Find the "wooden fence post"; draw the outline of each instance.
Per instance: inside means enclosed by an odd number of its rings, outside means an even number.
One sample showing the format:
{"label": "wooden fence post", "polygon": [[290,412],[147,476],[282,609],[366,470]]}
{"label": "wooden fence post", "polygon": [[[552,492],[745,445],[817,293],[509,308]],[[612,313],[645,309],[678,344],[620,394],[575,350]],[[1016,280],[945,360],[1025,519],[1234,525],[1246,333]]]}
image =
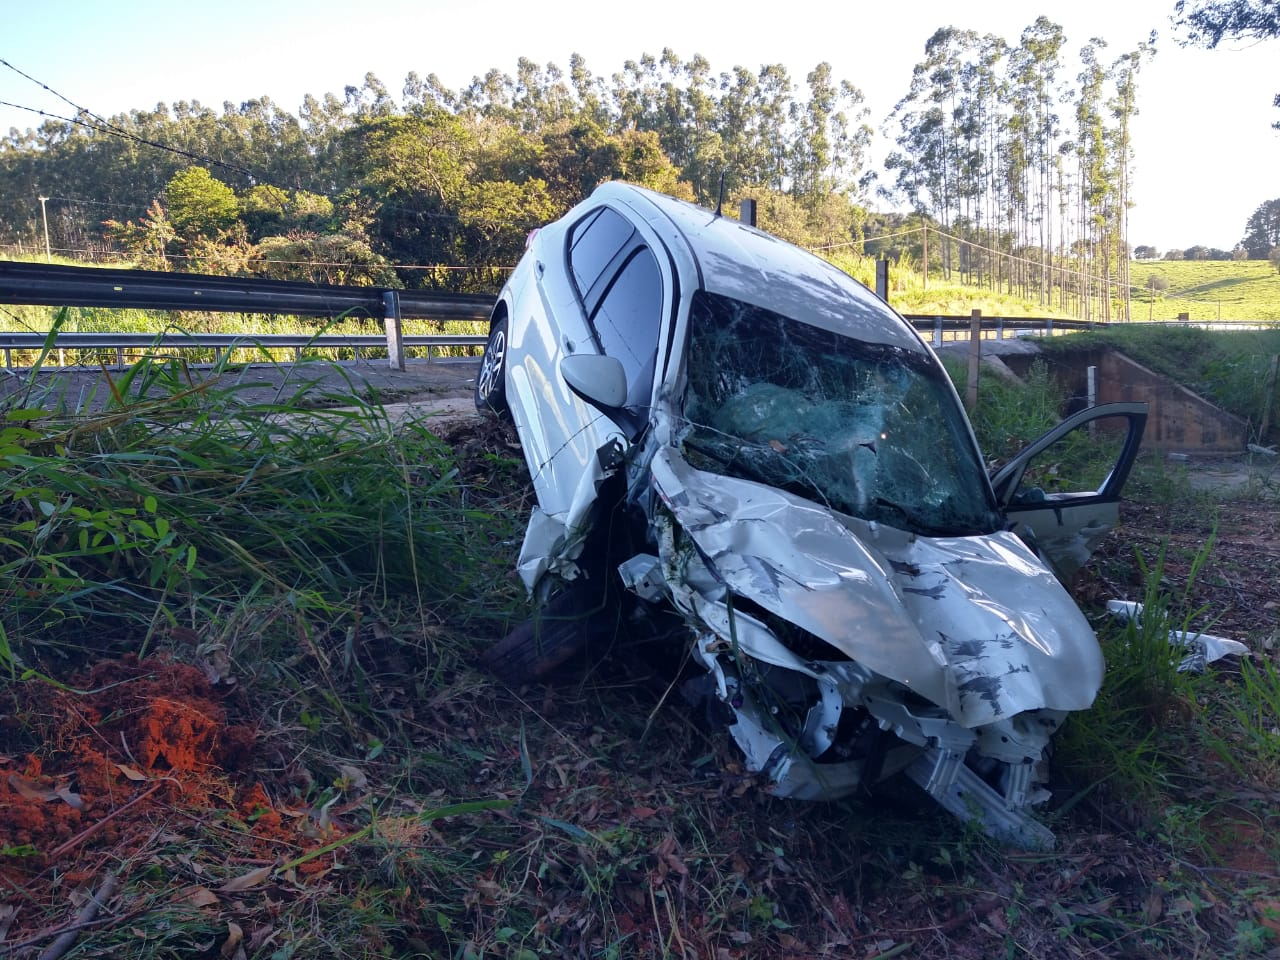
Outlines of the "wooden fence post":
{"label": "wooden fence post", "polygon": [[968,370],[967,399],[967,406],[970,413],[976,409],[979,393],[978,386],[981,357],[981,311],[975,308],[971,314],[970,340],[971,341]]}
{"label": "wooden fence post", "polygon": [[888,260],[884,258],[876,259],[876,272],[875,276],[876,288],[876,293],[879,298],[888,304],[889,298],[889,264]]}

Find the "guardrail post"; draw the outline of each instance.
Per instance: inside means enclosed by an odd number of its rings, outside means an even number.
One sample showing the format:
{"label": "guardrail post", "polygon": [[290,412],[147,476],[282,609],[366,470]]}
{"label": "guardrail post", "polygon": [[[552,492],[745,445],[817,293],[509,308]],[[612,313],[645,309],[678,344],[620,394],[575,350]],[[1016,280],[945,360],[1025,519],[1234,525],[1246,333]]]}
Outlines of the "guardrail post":
{"label": "guardrail post", "polygon": [[943,318],[939,316],[935,317],[934,334],[933,342],[935,347],[941,347],[943,340]]}
{"label": "guardrail post", "polygon": [[997,338],[995,339],[1002,341],[1004,338],[1004,319],[1002,315],[1001,317],[997,318]]}
{"label": "guardrail post", "polygon": [[384,291],[384,324],[386,332],[390,368],[396,370],[405,371],[405,364],[402,342],[403,338],[400,304],[397,292],[393,290]]}
{"label": "guardrail post", "polygon": [[1052,338],[1053,332],[1053,318],[1049,317],[1051,318],[1046,318],[1046,335]]}

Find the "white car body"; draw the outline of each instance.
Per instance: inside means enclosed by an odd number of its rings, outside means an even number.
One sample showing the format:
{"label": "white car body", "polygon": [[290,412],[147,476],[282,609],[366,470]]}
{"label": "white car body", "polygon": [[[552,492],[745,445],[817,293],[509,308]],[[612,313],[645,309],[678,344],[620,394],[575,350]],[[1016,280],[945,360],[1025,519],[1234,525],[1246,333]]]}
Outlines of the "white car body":
{"label": "white car body", "polygon": [[[1045,846],[1052,836],[1026,812],[1042,793],[1044,748],[1068,712],[1089,708],[1104,676],[1096,636],[1062,584],[1116,520],[1119,494],[1140,440],[1146,409],[1138,404],[1112,405],[1074,417],[990,479],[959,399],[932,351],[907,322],[867,289],[822,259],[720,214],[625,184],[605,184],[561,220],[536,232],[499,299],[477,403],[511,412],[539,501],[518,561],[525,583],[544,597],[577,578],[615,576],[587,546],[604,509],[628,512],[644,530],[640,546],[607,557],[638,604],[677,610],[714,700],[748,762],[779,795],[830,799],[903,770],[949,810],[1012,842]],[[1124,420],[1128,429],[1117,466],[1098,488],[1069,494],[1027,494],[1020,485],[1030,457],[1082,424],[1105,416]]]}

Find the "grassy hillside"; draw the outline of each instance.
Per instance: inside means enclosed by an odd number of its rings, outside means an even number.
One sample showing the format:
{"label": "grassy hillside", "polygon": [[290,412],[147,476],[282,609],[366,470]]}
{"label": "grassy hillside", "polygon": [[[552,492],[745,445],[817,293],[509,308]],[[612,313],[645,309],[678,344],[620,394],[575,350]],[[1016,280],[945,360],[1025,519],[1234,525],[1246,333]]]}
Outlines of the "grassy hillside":
{"label": "grassy hillside", "polygon": [[[1191,320],[1280,320],[1280,273],[1267,261],[1144,261],[1131,264],[1133,319],[1177,320],[1179,313],[1188,313]],[[1169,282],[1167,289],[1152,298],[1147,285],[1152,276],[1162,277]]]}

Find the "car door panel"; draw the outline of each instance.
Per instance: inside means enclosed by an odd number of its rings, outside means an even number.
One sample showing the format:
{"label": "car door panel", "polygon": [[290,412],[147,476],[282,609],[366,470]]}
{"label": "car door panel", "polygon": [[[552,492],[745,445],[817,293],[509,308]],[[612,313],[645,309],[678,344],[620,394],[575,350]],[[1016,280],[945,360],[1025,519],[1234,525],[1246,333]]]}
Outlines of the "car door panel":
{"label": "car door panel", "polygon": [[[1065,583],[1081,568],[1119,518],[1119,499],[1139,449],[1147,415],[1146,403],[1117,403],[1095,406],[1070,417],[1033,442],[993,475],[992,484],[1000,509],[1018,535],[1035,548]],[[1112,455],[1105,459],[1099,455],[1105,451]]]}

